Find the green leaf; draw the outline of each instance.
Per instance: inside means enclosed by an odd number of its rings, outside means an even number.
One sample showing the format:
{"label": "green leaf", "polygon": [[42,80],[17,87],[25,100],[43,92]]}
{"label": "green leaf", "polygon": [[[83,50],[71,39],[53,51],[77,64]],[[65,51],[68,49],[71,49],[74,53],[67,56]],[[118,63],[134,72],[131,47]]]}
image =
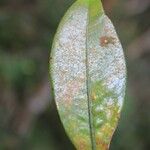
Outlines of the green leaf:
{"label": "green leaf", "polygon": [[117,125],[123,103],[125,92],[126,70],[123,50],[113,26],[111,22],[105,14],[103,10],[102,5],[99,0],[77,0],[67,12],[61,22],[56,34],[53,44],[50,62],[50,69],[55,98],[60,117],[66,131],[68,135],[78,150],[104,150],[108,149],[113,134]]}

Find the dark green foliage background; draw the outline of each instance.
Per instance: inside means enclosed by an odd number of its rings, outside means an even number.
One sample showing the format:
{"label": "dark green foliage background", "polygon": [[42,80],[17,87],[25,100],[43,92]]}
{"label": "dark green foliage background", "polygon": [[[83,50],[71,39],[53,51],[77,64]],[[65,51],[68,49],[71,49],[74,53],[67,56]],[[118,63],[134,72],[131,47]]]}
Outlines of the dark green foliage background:
{"label": "dark green foliage background", "polygon": [[[0,150],[75,150],[65,133],[58,116],[52,96],[51,88],[48,83],[49,69],[48,67],[51,44],[59,22],[64,13],[73,2],[73,0],[0,0]],[[150,4],[147,0],[143,0],[141,5],[139,0],[103,0],[104,6],[106,12],[113,22],[115,26],[123,45],[127,61],[128,75],[127,94],[120,122],[111,144],[111,150],[150,150],[150,144],[150,91],[150,47],[149,43],[150,31]]]}

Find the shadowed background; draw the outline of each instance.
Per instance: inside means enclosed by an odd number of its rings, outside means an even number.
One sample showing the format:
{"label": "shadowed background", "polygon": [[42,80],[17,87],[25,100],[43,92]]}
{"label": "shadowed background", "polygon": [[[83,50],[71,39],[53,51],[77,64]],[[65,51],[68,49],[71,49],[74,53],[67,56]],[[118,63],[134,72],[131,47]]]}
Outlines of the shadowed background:
{"label": "shadowed background", "polygon": [[[52,41],[60,20],[66,11],[73,2],[73,0],[0,0],[0,150],[74,150],[73,146],[66,135],[59,119],[51,92],[51,88],[49,82],[49,67],[48,65],[50,52]],[[150,64],[150,0],[103,0],[104,7],[108,16],[110,17],[114,24],[123,46],[127,62],[128,76],[128,81],[126,98],[123,109],[119,125],[113,137],[110,150],[150,150]]]}

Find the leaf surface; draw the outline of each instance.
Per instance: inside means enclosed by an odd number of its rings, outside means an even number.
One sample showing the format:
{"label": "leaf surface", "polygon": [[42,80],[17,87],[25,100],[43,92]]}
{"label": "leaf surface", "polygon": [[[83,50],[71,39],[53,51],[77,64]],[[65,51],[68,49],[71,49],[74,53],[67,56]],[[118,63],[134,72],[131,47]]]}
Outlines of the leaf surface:
{"label": "leaf surface", "polygon": [[66,13],[60,24],[55,37],[51,53],[50,66],[51,77],[53,82],[54,94],[57,106],[61,120],[68,135],[78,150],[104,150],[108,149],[113,134],[117,125],[123,103],[125,92],[126,70],[123,50],[114,28],[111,22],[104,12],[101,4],[99,0],[77,0]]}

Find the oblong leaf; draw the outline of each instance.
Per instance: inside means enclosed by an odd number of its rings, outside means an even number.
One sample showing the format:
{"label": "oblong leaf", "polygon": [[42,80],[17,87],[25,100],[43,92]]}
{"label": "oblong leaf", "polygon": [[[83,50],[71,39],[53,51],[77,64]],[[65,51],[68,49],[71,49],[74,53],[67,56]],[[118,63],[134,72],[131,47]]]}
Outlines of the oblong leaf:
{"label": "oblong leaf", "polygon": [[60,24],[55,37],[51,53],[50,68],[51,76],[53,84],[55,98],[60,117],[67,133],[78,150],[104,150],[108,149],[111,139],[117,125],[123,103],[125,92],[125,86],[126,70],[123,50],[118,38],[115,30],[111,22],[105,14],[99,0],[77,0],[66,13]]}

